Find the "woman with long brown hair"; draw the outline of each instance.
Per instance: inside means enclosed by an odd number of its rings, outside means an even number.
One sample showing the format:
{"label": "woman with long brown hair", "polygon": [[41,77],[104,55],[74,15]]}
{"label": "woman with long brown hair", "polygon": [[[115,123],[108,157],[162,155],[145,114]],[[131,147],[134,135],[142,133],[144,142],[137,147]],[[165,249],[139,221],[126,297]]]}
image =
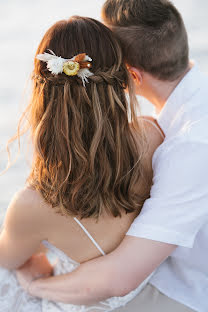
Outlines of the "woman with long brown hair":
{"label": "woman with long brown hair", "polygon": [[[54,301],[33,298],[22,291],[12,270],[19,268],[33,258],[42,243],[57,257],[57,262],[53,269],[53,274],[57,275],[73,271],[81,263],[112,251],[120,244],[134,218],[139,214],[144,202],[149,196],[152,180],[152,171],[151,162],[153,153],[162,140],[161,134],[154,124],[136,116],[137,103],[131,79],[123,60],[121,48],[111,31],[98,21],[89,18],[73,17],[68,20],[58,22],[46,32],[37,50],[32,78],[33,86],[31,101],[25,113],[30,128],[34,151],[32,166],[25,188],[15,195],[8,209],[0,239],[0,293],[1,291],[0,304],[4,311],[17,311],[18,303],[14,300],[21,293],[24,304],[20,307],[22,311],[111,311],[132,299],[138,292],[140,288],[121,299],[113,298],[92,307],[77,306],[58,303]],[[49,266],[44,256],[39,258],[43,265]],[[129,104],[126,98],[125,89],[129,91]]]}

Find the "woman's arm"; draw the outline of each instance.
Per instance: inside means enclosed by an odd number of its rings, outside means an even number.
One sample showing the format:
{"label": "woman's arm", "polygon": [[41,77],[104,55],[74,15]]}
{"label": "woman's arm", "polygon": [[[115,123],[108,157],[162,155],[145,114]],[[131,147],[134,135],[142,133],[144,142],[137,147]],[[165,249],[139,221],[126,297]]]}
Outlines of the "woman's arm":
{"label": "woman's arm", "polygon": [[[124,296],[140,284],[172,253],[176,246],[146,239],[138,238],[131,236],[126,236],[120,246],[113,252],[106,256],[95,259],[80,265],[74,272],[64,275],[40,279],[33,281],[29,287],[29,293],[34,296],[51,300],[74,304],[91,304],[115,296]],[[22,282],[24,288],[28,287],[27,283]]]}
{"label": "woman's arm", "polygon": [[34,197],[34,192],[28,189],[23,189],[14,196],[10,204],[6,215],[5,220],[2,231],[0,234],[0,266],[4,267],[8,269],[16,269],[22,265],[37,251],[40,246],[42,238],[42,228],[43,224],[41,218],[38,214],[39,208],[35,209],[37,202]]}

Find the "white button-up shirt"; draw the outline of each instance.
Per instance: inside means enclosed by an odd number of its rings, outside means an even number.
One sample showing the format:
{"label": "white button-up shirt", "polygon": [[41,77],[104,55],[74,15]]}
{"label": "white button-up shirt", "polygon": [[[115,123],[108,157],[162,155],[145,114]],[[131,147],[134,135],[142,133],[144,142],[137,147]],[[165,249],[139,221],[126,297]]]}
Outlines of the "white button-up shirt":
{"label": "white button-up shirt", "polygon": [[150,199],[146,200],[140,215],[135,220],[127,234],[130,235],[177,245],[177,249],[173,253],[156,271],[149,282],[169,297],[197,311],[208,312],[208,78],[198,70],[197,66],[194,66],[175,89],[159,116],[158,122],[164,132],[166,137],[163,144],[159,146],[153,157],[153,166],[154,176]]}

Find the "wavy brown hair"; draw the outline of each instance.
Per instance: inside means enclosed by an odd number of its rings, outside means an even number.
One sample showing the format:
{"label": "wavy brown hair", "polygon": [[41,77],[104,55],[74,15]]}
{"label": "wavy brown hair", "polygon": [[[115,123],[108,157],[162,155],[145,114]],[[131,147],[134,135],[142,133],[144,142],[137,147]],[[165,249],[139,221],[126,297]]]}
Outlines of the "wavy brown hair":
{"label": "wavy brown hair", "polygon": [[[148,197],[151,183],[144,164],[145,135],[142,128],[138,123],[135,111],[136,101],[127,69],[123,63],[121,48],[113,34],[107,27],[95,20],[76,16],[66,20],[59,21],[46,32],[37,50],[36,55],[51,49],[55,54],[64,58],[69,58],[81,53],[86,53],[93,59],[91,71],[95,74],[89,78],[89,83],[84,87],[81,80],[75,76],[71,77],[61,74],[54,76],[47,69],[46,63],[35,59],[33,75],[33,88],[31,101],[27,110],[34,147],[34,157],[31,171],[28,180],[30,186],[41,193],[46,202],[57,208],[59,212],[83,218],[94,217],[99,217],[104,209],[115,217],[121,216],[122,211],[128,213],[140,210],[144,201]],[[130,98],[130,105],[127,104],[124,88],[129,88]]]}

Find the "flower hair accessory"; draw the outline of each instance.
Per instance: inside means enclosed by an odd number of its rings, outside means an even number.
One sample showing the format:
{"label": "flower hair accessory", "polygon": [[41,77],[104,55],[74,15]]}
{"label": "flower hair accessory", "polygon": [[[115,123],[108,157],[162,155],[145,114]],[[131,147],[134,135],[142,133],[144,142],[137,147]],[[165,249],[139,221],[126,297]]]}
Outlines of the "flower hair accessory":
{"label": "flower hair accessory", "polygon": [[47,67],[50,72],[54,75],[56,75],[60,74],[64,72],[67,76],[75,76],[77,75],[82,81],[84,87],[85,83],[89,83],[88,78],[94,74],[89,70],[92,66],[91,61],[92,63],[92,59],[85,53],[79,54],[70,59],[65,59],[60,56],[59,57],[55,55],[55,53],[51,50],[47,50],[51,53],[37,54],[36,58],[42,61],[47,63]]}

